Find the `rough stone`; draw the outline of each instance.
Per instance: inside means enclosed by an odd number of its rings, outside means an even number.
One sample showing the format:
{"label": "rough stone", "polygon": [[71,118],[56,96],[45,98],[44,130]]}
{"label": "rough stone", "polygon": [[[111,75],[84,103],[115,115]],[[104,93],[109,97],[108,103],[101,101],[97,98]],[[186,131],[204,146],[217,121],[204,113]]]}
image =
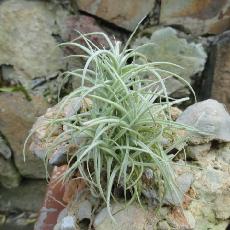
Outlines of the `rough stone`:
{"label": "rough stone", "polygon": [[90,0],[78,0],[77,2],[80,10],[85,11],[89,13],[97,16],[126,29],[128,30],[132,30],[137,26],[138,22],[146,16],[153,8],[155,4],[155,0],[146,0],[142,1],[134,0],[125,0],[127,1],[118,0],[114,1],[110,0],[105,1],[103,0],[96,1]]}
{"label": "rough stone", "polygon": [[230,205],[227,204],[230,204],[230,193],[225,193],[227,192],[220,194],[218,195],[214,205],[215,207],[215,211],[216,217],[217,219],[226,220],[230,218]]}
{"label": "rough stone", "polygon": [[[227,142],[230,141],[230,117],[229,113],[225,109],[224,105],[215,100],[209,99],[204,101],[196,103],[190,106],[178,117],[177,122],[180,123],[191,126],[195,128],[201,132],[205,134],[204,139],[214,140],[214,139]],[[197,141],[202,143],[202,137]],[[200,134],[193,134],[197,136]]]}
{"label": "rough stone", "polygon": [[3,138],[3,137],[0,136],[0,154],[6,159],[10,159],[12,154],[11,151],[10,147],[8,146],[6,142]]}
{"label": "rough stone", "polygon": [[47,102],[52,103],[56,103],[58,96],[59,90],[62,83],[62,75],[59,73],[55,72],[55,73],[48,76],[41,76],[38,78],[32,79],[32,80],[27,78],[23,73],[19,73],[15,70],[13,66],[7,65],[2,65],[2,77],[4,81],[5,84],[10,85],[11,88],[22,86],[26,89],[28,93],[31,93],[44,96]]}
{"label": "rough stone", "polygon": [[26,149],[26,162],[24,162],[23,155],[23,149],[24,143],[35,120],[39,116],[44,113],[47,107],[47,104],[41,96],[31,96],[32,100],[29,102],[21,92],[16,93],[0,93],[0,130],[1,132],[7,140],[14,154],[14,158],[15,164],[21,175],[28,177],[41,178],[45,178],[44,163],[38,159]]}
{"label": "rough stone", "polygon": [[195,221],[193,216],[191,212],[187,210],[184,210],[184,211],[180,208],[173,208],[171,212],[167,218],[166,216],[166,218],[170,224],[173,228],[173,229],[190,230],[194,229]]}
{"label": "rough stone", "polygon": [[19,210],[23,211],[36,212],[39,210],[42,205],[47,185],[47,182],[42,180],[23,180],[19,187],[12,189],[8,189],[1,187],[0,188],[0,211],[5,212],[11,212]]}
{"label": "rough stone", "polygon": [[15,167],[11,161],[12,160],[7,160],[0,156],[0,183],[6,188],[12,188],[17,187],[20,183],[21,177],[18,171]]}
{"label": "rough stone", "polygon": [[171,116],[173,121],[174,120],[175,121],[181,114],[182,112],[179,108],[175,107],[171,107],[170,110]]}
{"label": "rough stone", "polygon": [[196,229],[204,229],[204,226],[213,229],[225,229],[228,224],[228,219],[230,214],[229,205],[228,206],[230,194],[229,189],[230,185],[229,176],[230,176],[229,169],[229,163],[225,161],[222,157],[222,155],[226,150],[228,146],[221,144],[218,148],[212,149],[206,156],[200,157],[198,161],[201,167],[197,168],[193,166],[190,170],[193,171],[195,178],[193,185],[193,187],[197,194],[197,198],[193,200],[189,207],[189,209],[192,213],[195,218],[196,222]]}
{"label": "rough stone", "polygon": [[213,57],[216,63],[212,66],[208,67],[212,69],[213,74],[212,79],[213,79],[211,93],[211,98],[215,99],[226,105],[226,106],[229,112],[230,110],[230,98],[229,94],[230,82],[230,30],[218,38],[214,43],[213,47],[212,48],[212,52],[216,55]]}
{"label": "rough stone", "polygon": [[49,164],[54,166],[57,165],[55,166],[60,166],[66,163],[67,163],[67,156],[68,150],[69,148],[64,147],[64,149],[61,145],[61,147],[58,147],[58,149],[54,151],[54,152],[50,159],[49,160]]}
{"label": "rough stone", "polygon": [[149,220],[150,224],[151,224],[151,218],[147,215],[149,214],[147,211],[136,205],[131,205],[127,207],[125,209],[120,205],[117,204],[112,206],[112,212],[117,214],[112,215],[114,216],[115,222],[109,216],[108,212],[106,208],[102,209],[96,216],[94,222],[94,224],[95,230],[104,230],[108,229],[113,230],[140,230],[147,229],[146,226]]}
{"label": "rough stone", "polygon": [[[84,15],[71,15],[66,18],[65,23],[61,28],[60,26],[60,34],[63,39],[64,40],[69,41],[74,39],[78,37],[79,35],[78,31],[79,32],[83,34],[87,33],[98,32],[105,32],[99,25],[96,20],[92,17]],[[91,38],[93,42],[94,42],[98,45],[101,44],[105,45],[105,41],[102,36],[93,35],[89,38]],[[80,39],[79,42],[83,42],[84,41]]]}
{"label": "rough stone", "polygon": [[184,210],[184,214],[187,221],[191,229],[195,229],[196,223],[195,219],[191,212],[188,210]]}
{"label": "rough stone", "polygon": [[206,34],[215,34],[220,33],[230,28],[230,15],[229,11],[230,3],[228,0],[213,1],[209,1],[205,0],[206,1],[192,0],[188,1],[178,0],[164,0],[161,5],[160,20],[160,24],[173,25],[178,25],[188,30],[192,33],[197,35]]}
{"label": "rough stone", "polygon": [[218,160],[220,160],[228,164],[230,164],[230,144],[228,143],[227,143],[223,145],[218,152],[219,153],[218,156]]}
{"label": "rough stone", "polygon": [[[173,205],[176,206],[180,206],[183,202],[184,198],[184,194],[188,191],[193,182],[193,175],[190,173],[184,173],[176,177],[177,189],[177,191],[170,191],[172,190],[167,191],[163,200],[163,204]],[[157,194],[156,190],[148,186],[142,190],[143,195],[152,203],[154,204],[154,202],[159,200],[158,194]]]}
{"label": "rough stone", "polygon": [[194,178],[192,174],[190,173],[184,173],[176,178],[177,183],[178,187],[178,189],[177,194],[175,191],[171,191],[167,193],[166,194],[163,202],[167,204],[172,204],[177,206],[181,205],[184,199],[184,195],[189,189],[193,182]]}
{"label": "rough stone", "polygon": [[58,15],[58,11],[54,8],[55,6],[47,2],[41,1],[23,1],[12,0],[3,2],[0,6],[0,49],[1,55],[0,60],[0,64],[12,65],[18,74],[22,74],[25,79],[34,79],[39,77],[46,76],[58,71],[63,68],[62,51],[56,47],[56,42],[52,35],[55,31],[56,16]]}
{"label": "rough stone", "polygon": [[[191,77],[200,75],[199,74],[203,71],[207,56],[201,44],[189,43],[183,38],[179,38],[177,31],[169,27],[161,28],[153,32],[150,38],[144,37],[136,39],[133,44],[133,48],[147,43],[151,43],[150,45],[144,46],[137,50],[142,53],[147,57],[148,61],[155,62],[170,62],[178,65],[184,68],[167,65],[160,65],[161,68],[176,74],[178,75],[191,84]],[[176,78],[175,75],[161,72],[158,72],[164,77],[172,76],[165,81],[168,93],[170,94],[174,93],[174,96],[186,96],[183,94],[189,94],[189,90],[186,90],[186,85]]]}
{"label": "rough stone", "polygon": [[194,160],[198,160],[199,158],[199,157],[207,155],[210,150],[211,146],[211,142],[207,142],[209,143],[206,143],[198,145],[194,145],[190,146],[192,145],[186,147],[186,157]]}
{"label": "rough stone", "polygon": [[157,226],[157,229],[162,230],[170,230],[171,228],[167,222],[168,221],[160,221]]}
{"label": "rough stone", "polygon": [[78,217],[79,221],[83,220],[84,219],[89,219],[90,221],[92,214],[92,203],[91,205],[90,201],[86,200],[82,202],[80,207],[79,210]]}

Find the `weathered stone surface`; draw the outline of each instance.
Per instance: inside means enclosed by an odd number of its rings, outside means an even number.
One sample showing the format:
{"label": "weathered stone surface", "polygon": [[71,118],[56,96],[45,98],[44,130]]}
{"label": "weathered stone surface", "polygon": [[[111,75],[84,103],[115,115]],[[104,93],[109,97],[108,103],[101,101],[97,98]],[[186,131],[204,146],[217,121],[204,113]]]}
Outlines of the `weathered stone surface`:
{"label": "weathered stone surface", "polygon": [[186,148],[186,157],[190,159],[196,160],[200,158],[198,157],[202,157],[206,155],[207,155],[210,150],[211,146],[211,143],[209,142],[207,143],[206,143],[198,145],[191,146],[191,145],[187,147]]}
{"label": "weathered stone surface", "polygon": [[228,0],[212,1],[204,0],[206,1],[192,0],[187,1],[179,0],[163,0],[161,6],[160,19],[160,23],[168,25],[177,25],[182,26],[189,30],[192,33],[197,35],[204,34],[215,34],[220,33],[230,28],[230,3]]}
{"label": "weathered stone surface", "polygon": [[199,157],[198,162],[201,167],[197,168],[193,165],[190,169],[194,174],[195,178],[193,186],[195,193],[196,191],[197,197],[190,203],[189,209],[195,217],[196,223],[196,229],[200,229],[199,230],[207,228],[214,229],[225,229],[228,224],[227,220],[230,214],[229,205],[227,205],[229,202],[230,193],[229,189],[230,185],[229,176],[230,176],[229,169],[229,163],[225,161],[223,157],[226,153],[230,154],[229,144],[220,144],[217,149],[212,149],[207,155]]}
{"label": "weathered stone surface", "polygon": [[4,139],[3,140],[3,136],[2,138],[0,134],[0,155],[1,155],[6,159],[10,159],[11,155],[12,155],[11,150]]}
{"label": "weathered stone surface", "polygon": [[125,0],[127,1],[118,0],[114,1],[110,0],[101,0],[97,1],[89,0],[78,0],[77,2],[80,10],[82,10],[94,15],[95,15],[108,21],[115,24],[128,30],[133,30],[137,25],[139,21],[143,18],[152,10],[154,6],[155,0],[146,0],[142,1],[134,0]]}
{"label": "weathered stone surface", "polygon": [[188,191],[194,180],[194,178],[192,174],[190,173],[184,173],[176,178],[176,180],[178,187],[178,191],[171,191],[167,193],[166,194],[163,202],[167,204],[170,204],[178,206],[182,204],[184,199],[184,194]]}
{"label": "weathered stone surface", "polygon": [[167,222],[168,221],[160,221],[157,226],[157,229],[162,230],[170,230],[170,228],[171,228]]}
{"label": "weathered stone surface", "polygon": [[[190,173],[183,173],[182,175],[178,175],[176,178],[176,182],[177,186],[174,191],[170,190],[166,192],[165,196],[162,202],[164,204],[179,206],[183,203],[184,199],[184,195],[189,189],[192,184],[194,179],[192,174]],[[145,186],[147,187],[142,190],[143,195],[153,204],[158,202],[155,201],[159,201],[159,198],[157,193],[155,189],[150,186],[151,187]]]}
{"label": "weathered stone surface", "polygon": [[113,213],[117,213],[113,215],[113,216],[116,222],[113,222],[113,221],[109,216],[107,209],[105,208],[100,211],[95,218],[94,224],[95,230],[104,230],[108,229],[113,230],[139,230],[148,229],[148,224],[150,230],[151,222],[151,216],[148,212],[137,205],[131,205],[129,206],[125,209],[120,205],[117,204],[112,206]]}
{"label": "weathered stone surface", "polygon": [[[216,139],[222,141],[230,141],[230,117],[229,113],[225,109],[224,105],[215,100],[209,99],[204,101],[196,103],[190,106],[178,117],[177,122],[180,123],[191,126],[198,129],[201,132],[206,133],[206,136],[204,136],[204,140],[208,138],[210,140]],[[202,142],[202,138],[200,138],[200,141],[198,138],[198,142]],[[194,134],[194,135],[198,136],[198,134]]]}
{"label": "weathered stone surface", "polygon": [[[153,32],[150,39],[146,37],[139,38],[135,40],[133,46],[134,48],[139,45],[143,45],[147,43],[152,43],[137,50],[142,53],[147,57],[148,61],[155,62],[170,62],[178,65],[184,68],[183,69],[174,66],[166,65],[161,65],[160,67],[165,70],[170,71],[180,76],[185,80],[191,84],[191,76],[197,75],[203,71],[207,56],[201,44],[189,43],[184,39],[178,37],[177,31],[169,27],[165,27],[157,30]],[[189,90],[186,91],[186,85],[179,80],[171,74],[159,72],[161,75],[166,77],[170,76],[172,77],[165,81],[166,86],[169,94],[173,93],[179,96],[183,96],[189,93]]]}
{"label": "weathered stone surface", "polygon": [[0,60],[0,64],[4,64],[13,65],[17,73],[22,74],[25,79],[34,79],[42,76],[46,76],[58,71],[63,67],[62,53],[60,49],[56,47],[56,42],[52,35],[56,29],[55,27],[57,12],[52,4],[41,1],[21,1],[11,0],[3,2],[0,6],[0,49],[1,55]]}
{"label": "weathered stone surface", "polygon": [[195,222],[194,218],[192,214],[189,210],[184,210],[184,211],[180,208],[173,208],[171,212],[167,218],[166,216],[166,218],[172,227],[173,229],[190,230],[195,229]]}
{"label": "weathered stone surface", "polygon": [[215,201],[215,206],[216,206],[215,210],[216,218],[223,220],[226,220],[230,218],[230,205],[227,204],[230,204],[230,193],[226,192],[223,193],[218,195],[216,200]]}
{"label": "weathered stone surface", "polygon": [[171,107],[170,110],[171,116],[173,121],[174,120],[175,121],[181,114],[182,112],[183,111],[176,107]]}
{"label": "weathered stone surface", "polygon": [[228,31],[218,38],[215,42],[213,47],[212,48],[212,52],[216,53],[214,57],[215,61],[215,65],[209,67],[213,70],[213,74],[212,78],[213,78],[211,94],[211,98],[215,99],[225,104],[229,112],[230,110],[230,96],[229,92],[230,84],[230,31]]}
{"label": "weathered stone surface", "polygon": [[10,146],[14,153],[14,158],[15,164],[19,171],[21,175],[28,177],[45,178],[45,174],[44,165],[42,161],[38,159],[32,154],[27,150],[26,158],[26,162],[24,162],[23,155],[23,147],[25,140],[28,135],[31,128],[36,118],[45,112],[47,104],[41,96],[33,96],[31,101],[26,100],[25,96],[21,92],[17,93],[0,93],[0,130],[7,140]]}
{"label": "weathered stone surface", "polygon": [[29,92],[27,93],[31,93],[31,92],[35,94],[42,95],[45,97],[46,101],[51,103],[54,102],[56,103],[60,86],[62,82],[61,83],[61,78],[59,77],[59,73],[55,72],[54,74],[50,74],[49,76],[41,76],[32,80],[27,78],[23,72],[19,73],[13,66],[9,65],[2,65],[2,77],[4,81],[7,85],[12,85],[12,87],[16,85],[22,85]]}
{"label": "weathered stone surface", "polygon": [[[87,33],[96,32],[105,32],[99,25],[96,20],[92,17],[84,15],[69,15],[64,22],[65,24],[61,27],[60,28],[60,34],[63,39],[67,41],[70,41],[74,39],[79,36],[79,32],[83,34]],[[91,35],[93,36],[91,37],[93,41],[94,42],[98,44],[103,44],[106,42],[105,41],[102,36]],[[81,42],[82,42],[82,40],[78,41]]]}
{"label": "weathered stone surface", "polygon": [[0,184],[6,188],[13,188],[18,186],[20,182],[21,178],[21,177],[18,171],[15,167],[11,161],[12,160],[5,160],[1,155],[0,157]]}
{"label": "weathered stone surface", "polygon": [[47,185],[47,182],[42,180],[23,180],[20,186],[16,188],[12,189],[6,189],[2,187],[0,187],[0,211],[4,211],[5,212],[21,210],[22,211],[28,211],[37,212],[40,208],[42,204],[44,197]]}

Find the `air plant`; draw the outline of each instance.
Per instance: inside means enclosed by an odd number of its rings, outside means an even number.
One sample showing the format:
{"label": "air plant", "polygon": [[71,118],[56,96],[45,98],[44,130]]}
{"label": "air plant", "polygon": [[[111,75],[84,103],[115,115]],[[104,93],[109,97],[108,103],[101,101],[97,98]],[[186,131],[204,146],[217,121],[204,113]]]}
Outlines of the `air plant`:
{"label": "air plant", "polygon": [[[163,188],[164,195],[168,190],[178,192],[172,165],[172,158],[169,154],[171,149],[185,141],[175,135],[177,129],[193,129],[179,124],[172,120],[170,112],[171,107],[184,101],[189,98],[175,99],[168,95],[165,83],[169,77],[162,77],[162,75],[174,76],[189,86],[187,82],[176,74],[167,71],[167,66],[172,65],[178,68],[182,67],[166,62],[149,62],[144,55],[139,52],[141,47],[133,49],[128,48],[133,35],[128,40],[124,46],[118,41],[112,41],[105,33],[91,33],[82,35],[70,42],[62,44],[79,48],[84,51],[85,55],[74,55],[86,58],[86,63],[83,69],[78,69],[66,72],[66,77],[75,77],[81,79],[81,86],[73,91],[60,102],[60,113],[68,102],[74,98],[79,98],[82,103],[86,101],[90,102],[85,110],[79,111],[67,118],[61,118],[57,117],[49,121],[50,127],[64,126],[66,130],[59,134],[47,150],[46,163],[53,153],[55,148],[63,142],[74,143],[79,136],[82,141],[68,156],[68,168],[60,178],[68,182],[78,171],[93,193],[103,199],[110,213],[111,199],[116,199],[114,188],[120,186],[123,190],[125,205],[135,201],[141,202],[142,177],[145,170],[151,169],[153,173],[157,191]],[[93,35],[102,36],[108,44],[108,48],[100,47],[95,44],[88,38]],[[84,41],[84,45],[78,43],[80,39]],[[163,144],[166,139],[168,144]],[[146,78],[150,74],[152,78]]]}

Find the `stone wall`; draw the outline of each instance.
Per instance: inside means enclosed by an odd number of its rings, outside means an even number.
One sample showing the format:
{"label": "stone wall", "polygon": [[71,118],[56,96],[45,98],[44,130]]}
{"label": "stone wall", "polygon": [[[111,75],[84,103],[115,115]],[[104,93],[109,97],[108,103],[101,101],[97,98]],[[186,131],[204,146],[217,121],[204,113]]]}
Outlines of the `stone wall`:
{"label": "stone wall", "polygon": [[[183,0],[129,0],[123,1],[101,0],[97,1],[91,0],[53,0],[47,1],[37,0],[0,0],[0,7],[0,185],[0,222],[12,221],[11,214],[26,212],[24,219],[28,219],[32,212],[36,212],[40,205],[45,189],[45,172],[43,162],[34,157],[26,147],[26,163],[22,153],[25,140],[36,118],[44,113],[46,109],[56,103],[59,87],[63,79],[62,73],[68,69],[77,68],[83,65],[83,60],[63,59],[66,55],[75,53],[80,51],[56,46],[60,43],[74,39],[77,35],[75,29],[83,33],[99,31],[105,32],[111,37],[124,41],[135,28],[139,21],[143,19],[130,47],[149,42],[156,44],[141,50],[151,61],[168,61],[181,65],[184,69],[177,69],[173,68],[168,70],[177,73],[194,86],[199,99],[213,97],[226,104],[230,110],[230,97],[228,91],[230,84],[230,64],[229,48],[230,28],[230,1],[226,0],[215,1]],[[167,83],[168,91],[175,97],[190,96],[191,92],[174,76]],[[13,198],[5,194],[17,194],[25,188],[24,183],[28,188],[28,194],[23,198],[29,203],[36,199],[36,204],[28,208],[17,202],[9,201]],[[61,91],[62,96],[80,85],[76,79],[67,79]],[[36,185],[41,189],[37,199],[29,194],[35,189]],[[103,45],[103,39],[97,36],[92,36],[93,41]],[[11,204],[6,208],[4,208],[6,204]]]}

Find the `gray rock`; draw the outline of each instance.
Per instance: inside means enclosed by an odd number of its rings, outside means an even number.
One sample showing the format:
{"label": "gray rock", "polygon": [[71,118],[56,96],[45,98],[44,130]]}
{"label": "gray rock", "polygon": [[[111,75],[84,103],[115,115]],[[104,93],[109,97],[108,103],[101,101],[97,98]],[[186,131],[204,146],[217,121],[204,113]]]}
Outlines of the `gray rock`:
{"label": "gray rock", "polygon": [[60,230],[76,230],[76,223],[75,225],[76,220],[74,216],[68,216],[64,217],[61,221],[60,228]]}
{"label": "gray rock", "polygon": [[176,178],[177,186],[178,186],[177,191],[168,191],[166,194],[163,202],[166,204],[170,204],[178,206],[181,205],[184,199],[184,194],[188,191],[192,184],[194,180],[194,178],[192,174],[190,173],[184,173]]}
{"label": "gray rock", "polygon": [[214,207],[214,211],[216,215],[216,218],[219,219],[224,220],[228,220],[230,217],[230,193],[224,192],[223,194],[219,194],[217,195],[217,199],[215,201]]}
{"label": "gray rock", "polygon": [[67,154],[69,150],[69,147],[64,145],[63,145],[59,147],[54,151],[54,152],[50,158],[49,160],[49,164],[54,166],[57,165],[55,166],[60,166],[66,163],[67,163]]}
{"label": "gray rock", "polygon": [[193,185],[194,190],[197,194],[196,198],[192,200],[191,204],[189,205],[189,209],[194,217],[196,221],[196,229],[202,230],[207,228],[214,229],[225,229],[228,224],[228,220],[230,212],[228,203],[230,195],[229,191],[230,183],[229,179],[230,175],[229,170],[229,162],[222,157],[225,152],[225,154],[229,153],[229,144],[220,143],[217,148],[211,149],[207,155],[199,157],[198,161],[200,166],[199,169],[193,165],[190,169],[193,173],[195,179]]}
{"label": "gray rock", "polygon": [[[178,65],[184,68],[183,69],[168,65],[164,65],[160,66],[161,68],[171,72],[175,73],[180,76],[185,80],[191,84],[191,77],[200,74],[203,70],[206,62],[207,56],[201,44],[189,43],[184,39],[178,37],[177,31],[169,27],[165,28],[161,28],[153,32],[150,38],[145,37],[139,38],[134,41],[133,48],[137,47],[138,45],[142,45],[148,43],[153,43],[138,49],[138,51],[142,53],[147,57],[148,61],[154,62],[170,62]],[[182,91],[182,96],[183,96],[189,93],[184,83],[177,79],[171,74],[159,72],[163,77],[171,76],[165,83],[169,94],[175,93],[178,94]]]}
{"label": "gray rock", "polygon": [[212,1],[204,2],[197,0],[191,0],[187,1],[179,0],[165,0],[161,2],[160,21],[161,24],[172,25],[178,25],[193,34],[199,35],[204,34],[217,34],[229,29],[229,21],[230,17],[228,11],[230,5],[229,1]]}
{"label": "gray rock", "polygon": [[198,160],[200,156],[201,157],[202,157],[206,155],[207,155],[210,150],[211,146],[211,142],[207,142],[209,143],[206,143],[198,145],[190,145],[186,147],[186,157],[189,158],[193,159],[194,160]]}
{"label": "gray rock", "polygon": [[228,164],[230,164],[230,144],[228,143],[224,145],[218,152],[219,153],[218,156],[219,156],[218,159]]}
{"label": "gray rock", "polygon": [[[230,141],[230,117],[229,113],[225,109],[224,105],[215,100],[209,99],[204,101],[196,103],[188,107],[179,117],[176,121],[183,124],[191,126],[202,132],[208,134],[205,136],[203,136],[204,139],[215,140],[213,139],[227,142]],[[200,141],[202,144],[202,135]],[[200,136],[197,133],[196,136]]]}
{"label": "gray rock", "polygon": [[86,200],[82,202],[79,208],[78,215],[77,213],[77,218],[80,222],[81,221],[84,219],[88,219],[90,220],[92,216],[92,205],[89,200]]}
{"label": "gray rock", "polygon": [[[176,178],[176,185],[177,183],[176,191],[167,191],[167,192],[162,202],[164,203],[162,204],[171,204],[176,206],[180,206],[182,203],[184,199],[184,195],[189,189],[194,179],[192,174],[190,173],[184,173]],[[159,198],[157,192],[152,188],[148,188],[148,187],[142,190],[143,195],[153,203],[155,203],[155,201],[159,201]]]}
{"label": "gray rock", "polygon": [[[31,95],[31,101],[28,101],[25,97],[22,92],[16,92],[12,93],[0,93],[0,131],[7,140],[14,154],[13,158],[16,166],[20,174],[26,177],[39,178],[45,178],[46,176],[44,164],[40,159],[37,159],[26,147],[26,163],[24,160],[23,155],[23,151],[24,143],[26,139],[33,124],[37,117],[44,113],[47,107],[47,104],[43,97],[39,96],[35,96]],[[25,146],[28,147],[30,142]]]}
{"label": "gray rock", "polygon": [[15,188],[9,189],[4,188],[0,186],[0,211],[5,212],[21,211],[36,212],[41,208],[44,198],[47,187],[47,182],[42,180],[23,180],[19,186]]}
{"label": "gray rock", "polygon": [[204,93],[206,90],[206,95],[204,95],[204,96],[213,98],[226,105],[226,106],[229,112],[230,110],[230,101],[228,96],[226,95],[229,95],[230,79],[230,71],[229,73],[230,65],[230,29],[219,36],[217,38],[213,43],[211,47],[210,56],[211,57],[209,62],[207,63],[208,67],[207,73],[207,77],[205,76],[207,80],[207,82],[204,82],[204,87],[207,87],[207,84],[211,86],[210,90],[207,88],[203,89]]}
{"label": "gray rock", "polygon": [[112,206],[112,211],[115,222],[109,217],[108,213],[106,208],[102,209],[97,215],[95,218],[94,223],[95,230],[108,230],[106,229],[115,230],[141,230],[146,229],[147,223],[148,221],[149,229],[153,229],[151,227],[151,222],[153,221],[153,217],[151,213],[152,212],[147,212],[147,210],[143,209],[138,205],[133,204],[125,208],[121,205],[115,204],[113,205]]}
{"label": "gray rock", "polygon": [[96,2],[88,0],[78,0],[78,3],[79,9],[85,11],[89,13],[97,16],[117,25],[126,29],[130,30],[134,30],[140,20],[144,18],[153,8],[155,3],[155,0],[145,0],[144,2],[136,0],[126,0],[125,2],[121,0],[111,1],[112,0],[106,1],[102,1],[100,0]]}
{"label": "gray rock", "polygon": [[162,230],[170,230],[171,228],[167,222],[168,221],[160,221],[157,226],[157,229]]}
{"label": "gray rock", "polygon": [[190,229],[195,229],[196,225],[196,221],[192,213],[188,210],[184,210],[184,214],[189,226],[190,226]]}
{"label": "gray rock", "polygon": [[11,160],[7,160],[0,156],[0,183],[6,188],[14,188],[20,185],[21,177],[18,171],[15,167]]}
{"label": "gray rock", "polygon": [[63,111],[65,117],[68,118],[74,115],[80,110],[82,103],[82,102],[81,98],[77,97],[73,98],[72,98],[68,100],[68,102],[64,108]]}
{"label": "gray rock", "polygon": [[10,147],[8,146],[4,139],[0,136],[0,154],[6,159],[10,159],[12,154],[11,151]]}
{"label": "gray rock", "polygon": [[24,1],[11,0],[3,2],[0,6],[0,49],[1,55],[0,60],[0,64],[12,65],[18,74],[22,75],[24,79],[34,79],[45,75],[46,76],[50,75],[64,67],[62,57],[62,53],[61,49],[56,47],[56,42],[51,33],[56,33],[56,17],[61,10],[55,8],[51,3],[39,1]]}

